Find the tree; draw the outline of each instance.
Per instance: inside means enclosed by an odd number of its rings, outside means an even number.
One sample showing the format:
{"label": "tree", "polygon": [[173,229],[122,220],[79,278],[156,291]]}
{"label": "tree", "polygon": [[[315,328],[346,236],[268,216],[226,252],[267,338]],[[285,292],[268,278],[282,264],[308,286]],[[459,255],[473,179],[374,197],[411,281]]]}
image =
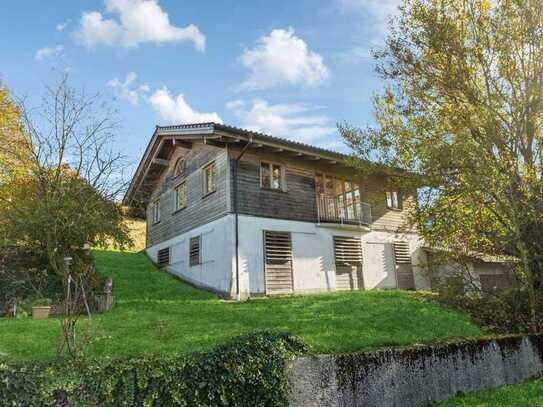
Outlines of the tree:
{"label": "tree", "polygon": [[[96,96],[88,96],[71,88],[66,76],[54,86],[48,88],[40,106],[36,109],[29,109],[24,100],[18,101],[16,108],[20,113],[21,131],[0,157],[0,168],[5,168],[4,177],[0,191],[0,230],[5,239],[14,243],[38,247],[46,252],[50,268],[66,283],[71,272],[64,259],[70,257],[87,243],[103,244],[107,241],[123,247],[131,243],[127,229],[124,225],[121,209],[117,202],[126,185],[123,173],[126,163],[123,155],[113,150],[113,132],[116,128],[111,109]],[[5,140],[10,135],[3,132],[2,136]]]}
{"label": "tree", "polygon": [[403,188],[420,187],[419,205],[412,212],[412,219],[428,245],[450,248],[449,255],[456,258],[475,252],[514,256],[519,260],[517,274],[534,304],[537,290],[543,289],[543,167],[542,133],[543,103],[543,0],[405,0],[383,49],[375,53],[378,74],[388,82],[386,92],[375,97],[376,127],[361,129],[345,124],[339,129],[356,154],[351,163],[363,172],[386,171],[392,182]]}
{"label": "tree", "polygon": [[13,244],[36,248],[46,255],[49,270],[57,275],[62,283],[64,292],[63,315],[60,322],[62,334],[59,352],[76,358],[81,356],[81,346],[85,336],[77,335],[77,323],[83,306],[90,320],[89,295],[97,280],[92,259],[83,249],[87,243],[115,245],[122,248],[132,243],[117,199],[127,186],[123,174],[126,164],[124,156],[113,149],[113,133],[116,128],[111,109],[96,96],[88,96],[71,88],[64,76],[54,87],[48,87],[41,106],[36,109],[29,109],[24,100],[6,103],[5,116],[7,125],[2,127],[2,148],[0,152],[0,238]]}

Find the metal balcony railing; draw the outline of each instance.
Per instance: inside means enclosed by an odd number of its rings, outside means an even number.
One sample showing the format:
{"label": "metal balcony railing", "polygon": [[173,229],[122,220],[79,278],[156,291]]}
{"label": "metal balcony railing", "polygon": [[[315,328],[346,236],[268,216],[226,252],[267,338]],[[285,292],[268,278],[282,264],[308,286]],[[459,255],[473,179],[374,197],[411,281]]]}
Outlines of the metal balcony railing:
{"label": "metal balcony railing", "polygon": [[317,211],[318,223],[335,223],[357,225],[370,225],[372,221],[371,216],[371,206],[367,203],[354,201],[343,196],[336,197],[324,194],[317,195]]}

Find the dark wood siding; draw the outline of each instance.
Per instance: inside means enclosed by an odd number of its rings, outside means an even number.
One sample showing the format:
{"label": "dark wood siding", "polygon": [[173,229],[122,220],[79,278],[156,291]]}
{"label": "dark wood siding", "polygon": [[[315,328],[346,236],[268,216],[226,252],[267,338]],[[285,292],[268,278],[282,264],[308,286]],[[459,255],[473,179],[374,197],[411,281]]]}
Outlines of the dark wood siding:
{"label": "dark wood siding", "polygon": [[314,178],[310,172],[298,170],[290,166],[285,165],[286,177],[286,191],[265,189],[260,187],[260,164],[258,160],[240,160],[238,168],[239,208],[239,213],[243,214],[275,218],[315,222],[317,217]]}
{"label": "dark wood siding", "polygon": [[[407,220],[407,208],[414,204],[414,196],[404,196],[403,210],[391,210],[386,207],[386,198],[383,177],[373,176],[361,180],[353,176],[353,171],[345,167],[327,166],[306,160],[296,160],[283,153],[272,154],[262,151],[252,150],[245,154],[239,163],[238,171],[239,205],[239,213],[250,215],[301,221],[317,222],[317,204],[314,173],[319,172],[360,183],[363,202],[368,202],[371,206],[372,220],[372,228],[378,230],[396,231],[401,229],[406,231],[410,229]],[[286,178],[286,191],[264,189],[260,187],[260,161],[279,163],[284,166]],[[240,152],[231,153],[231,166],[236,156]],[[231,188],[234,188],[232,179]],[[233,200],[233,189],[231,195]]]}
{"label": "dark wood siding", "polygon": [[[160,198],[161,220],[158,224],[152,224],[152,218],[149,209],[147,214],[148,224],[148,246],[154,245],[218,218],[228,213],[229,209],[229,179],[228,156],[226,150],[200,143],[194,145],[191,150],[177,149],[170,160],[170,167],[165,169],[151,202],[156,198]],[[203,175],[201,169],[213,160],[216,164],[216,191],[203,197]],[[175,187],[184,180],[186,184],[186,207],[175,212]],[[185,155],[186,163],[185,176],[177,177],[173,176],[173,169],[177,159],[180,155]]]}

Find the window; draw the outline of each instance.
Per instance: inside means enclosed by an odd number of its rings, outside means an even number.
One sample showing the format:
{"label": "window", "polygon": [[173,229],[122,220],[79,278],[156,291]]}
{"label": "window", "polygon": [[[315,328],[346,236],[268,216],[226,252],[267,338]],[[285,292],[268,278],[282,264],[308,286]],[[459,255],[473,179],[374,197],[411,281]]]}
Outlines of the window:
{"label": "window", "polygon": [[411,264],[411,257],[409,247],[409,243],[405,241],[395,241],[393,245],[395,262],[397,265],[402,264]]}
{"label": "window", "polygon": [[262,162],[260,169],[260,183],[262,188],[267,188],[271,189],[280,190],[284,189],[283,174],[283,170],[281,165],[264,162]]}
{"label": "window", "polygon": [[391,209],[401,209],[401,205],[402,205],[400,194],[396,191],[392,191],[390,192],[386,192],[386,199],[387,207]]}
{"label": "window", "polygon": [[157,255],[158,265],[160,267],[165,267],[169,265],[170,263],[170,248],[168,247],[162,249],[158,251],[158,257]]}
{"label": "window", "polygon": [[176,177],[184,175],[185,171],[185,159],[183,158],[179,158],[176,163],[174,169],[174,176]]}
{"label": "window", "polygon": [[175,211],[185,208],[186,204],[186,184],[183,182],[175,188]]}
{"label": "window", "polygon": [[203,192],[204,196],[216,190],[216,166],[214,161],[203,168]]}
{"label": "window", "polygon": [[189,260],[190,266],[194,266],[200,264],[201,264],[201,236],[195,236],[190,239],[189,256]]}
{"label": "window", "polygon": [[368,205],[361,201],[361,188],[358,183],[349,181],[324,174],[318,173],[315,176],[315,185],[317,196],[317,201],[320,218],[329,220],[340,219],[351,221],[360,221],[365,224],[371,223],[371,214]]}
{"label": "window", "polygon": [[156,200],[152,205],[151,212],[152,210],[152,219],[153,223],[158,223],[160,220],[160,200]]}
{"label": "window", "polygon": [[340,266],[347,265],[355,266],[362,263],[362,252],[361,239],[353,237],[338,236],[334,236],[334,249],[335,263]]}

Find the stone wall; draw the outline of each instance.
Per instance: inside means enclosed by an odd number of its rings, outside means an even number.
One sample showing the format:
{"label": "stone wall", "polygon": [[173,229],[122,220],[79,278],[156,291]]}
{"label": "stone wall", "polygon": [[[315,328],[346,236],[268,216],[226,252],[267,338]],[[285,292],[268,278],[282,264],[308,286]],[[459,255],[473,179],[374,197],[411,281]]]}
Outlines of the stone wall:
{"label": "stone wall", "polygon": [[449,398],[460,392],[469,392],[517,382],[543,374],[543,334],[526,336],[511,336],[490,340],[478,340],[455,343],[386,350],[352,354],[302,357],[293,361],[289,369],[290,380],[293,387],[292,405],[308,407],[317,406],[396,406],[407,407],[424,405]]}

